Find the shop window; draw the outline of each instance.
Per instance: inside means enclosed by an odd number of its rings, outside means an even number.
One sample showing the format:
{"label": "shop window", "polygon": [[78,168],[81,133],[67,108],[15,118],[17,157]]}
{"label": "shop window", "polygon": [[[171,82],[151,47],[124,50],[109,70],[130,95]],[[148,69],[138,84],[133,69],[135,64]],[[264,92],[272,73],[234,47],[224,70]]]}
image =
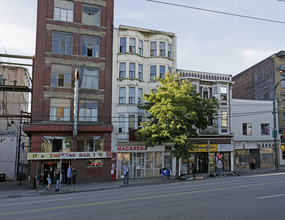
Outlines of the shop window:
{"label": "shop window", "polygon": [[252,124],[250,123],[243,123],[242,126],[243,135],[252,135]]}
{"label": "shop window", "polygon": [[50,121],[69,121],[70,119],[70,100],[68,99],[54,99],[54,98],[50,100]]}
{"label": "shop window", "polygon": [[71,87],[71,83],[72,67],[70,66],[61,65],[53,64],[51,68],[51,86],[56,87]]}
{"label": "shop window", "polygon": [[41,146],[42,144],[42,152],[71,152],[72,146],[72,138],[61,137],[57,137],[45,136],[42,139]]}
{"label": "shop window", "polygon": [[100,26],[101,12],[101,8],[92,6],[84,5],[83,6],[82,19],[82,23],[84,24],[96,26]]}
{"label": "shop window", "polygon": [[71,55],[72,53],[72,34],[68,33],[58,32],[53,32],[52,49],[52,53],[57,54]]}
{"label": "shop window", "polygon": [[122,37],[121,39],[120,37],[120,53],[126,53],[126,37]]}
{"label": "shop window", "polygon": [[150,45],[150,56],[157,56],[157,52],[155,51],[157,51],[156,46],[156,42],[151,42]]}
{"label": "shop window", "polygon": [[104,165],[104,160],[102,159],[89,159],[91,160],[87,160],[87,167],[103,167]]}
{"label": "shop window", "polygon": [[269,131],[269,124],[261,124],[261,135],[269,135],[270,134]]}
{"label": "shop window", "polygon": [[81,49],[81,54],[82,56],[95,57],[99,57],[100,45],[100,38],[95,36],[82,36]]}
{"label": "shop window", "polygon": [[103,137],[101,136],[80,136],[78,137],[77,138],[77,151],[80,152],[103,152]]}
{"label": "shop window", "polygon": [[120,63],[119,66],[119,78],[126,78],[126,63],[124,62],[122,63]]}
{"label": "shop window", "polygon": [[71,1],[59,0],[55,0],[54,3],[54,20],[64,21],[69,22],[73,22],[73,2]]}
{"label": "shop window", "polygon": [[79,100],[79,121],[97,122],[98,120],[98,104],[96,100]]}
{"label": "shop window", "polygon": [[83,67],[85,68],[81,68],[80,81],[79,87],[81,88],[92,89],[98,89],[99,87],[99,68],[91,68]]}

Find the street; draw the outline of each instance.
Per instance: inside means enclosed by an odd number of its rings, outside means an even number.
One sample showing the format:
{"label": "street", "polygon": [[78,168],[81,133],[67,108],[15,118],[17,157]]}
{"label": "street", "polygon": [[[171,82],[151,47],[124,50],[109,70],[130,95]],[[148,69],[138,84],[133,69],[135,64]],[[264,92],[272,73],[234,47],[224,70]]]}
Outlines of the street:
{"label": "street", "polygon": [[131,187],[126,186],[119,189],[114,189],[97,191],[66,194],[58,194],[39,196],[12,198],[2,199],[0,202],[0,219],[67,219],[144,219],[240,219],[285,219],[283,210],[285,199],[285,173],[276,173],[272,174],[210,178],[206,180],[176,182],[169,184],[161,184],[145,186]]}

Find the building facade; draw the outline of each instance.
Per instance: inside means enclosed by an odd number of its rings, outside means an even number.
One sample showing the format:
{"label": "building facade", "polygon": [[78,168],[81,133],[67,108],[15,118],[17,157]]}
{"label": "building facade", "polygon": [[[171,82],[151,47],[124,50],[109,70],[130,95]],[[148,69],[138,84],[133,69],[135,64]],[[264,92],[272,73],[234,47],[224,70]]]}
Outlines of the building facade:
{"label": "building facade", "polygon": [[[277,102],[277,118],[278,130],[277,135],[278,141],[281,140],[281,143],[284,143],[283,130],[285,127],[285,81],[280,81],[285,78],[280,73],[285,71],[285,51],[280,51],[265,59],[233,77],[234,84],[233,87],[233,98],[240,99],[265,100],[273,100],[273,89],[276,85],[276,89],[275,93]],[[280,148],[280,144],[278,144],[279,160],[280,164],[285,165],[285,147]],[[273,103],[272,106],[273,109]]]}
{"label": "building facade", "polygon": [[253,100],[241,99],[232,99],[232,129],[234,136],[235,160],[235,170],[241,170],[250,168],[251,156],[254,155],[255,159],[255,168],[266,168],[274,166],[274,160],[275,156],[274,151],[274,140],[272,136],[273,121],[272,112],[272,102],[270,101]]}
{"label": "building facade", "polygon": [[27,153],[29,150],[29,140],[24,132],[20,132],[21,126],[21,122],[27,121],[27,118],[21,118],[21,112],[29,112],[30,93],[28,91],[31,87],[31,79],[28,71],[26,68],[14,66],[8,66],[0,65],[0,97],[1,101],[0,106],[0,112],[1,116],[0,121],[0,174],[5,174],[7,180],[16,180],[18,172],[23,174],[27,177],[29,168],[29,164],[27,160]]}
{"label": "building facade", "polygon": [[[233,135],[231,129],[231,122],[230,118],[231,114],[232,92],[232,75],[184,70],[177,70],[180,75],[181,79],[185,79],[191,82],[196,88],[198,93],[200,93],[202,98],[208,98],[217,97],[219,104],[217,111],[217,115],[215,115],[212,121],[212,125],[205,129],[198,131],[199,135],[199,138],[190,140],[196,148],[194,150],[192,156],[188,159],[191,165],[192,173],[213,173],[217,172],[216,164],[219,158],[221,158],[223,165],[223,171],[234,171],[234,156]],[[182,174],[187,172],[187,159],[181,162],[181,172]]]}
{"label": "building facade", "polygon": [[173,170],[172,158],[170,158],[170,146],[158,145],[153,148],[145,148],[144,142],[140,142],[135,138],[135,133],[140,127],[140,123],[146,119],[146,112],[138,108],[143,104],[143,93],[150,93],[151,90],[156,90],[158,83],[154,81],[154,77],[164,77],[166,72],[172,72],[176,70],[176,37],[174,33],[160,31],[120,25],[118,29],[114,29],[113,52],[113,85],[112,113],[113,121],[112,151],[116,156],[116,166],[112,171],[116,175],[116,179],[120,179],[123,174],[122,168],[125,163],[128,163],[130,168],[130,178],[152,177],[159,176],[159,170],[163,167]]}
{"label": "building facade", "polygon": [[114,5],[113,0],[73,0],[38,0],[37,20],[36,53],[33,80],[32,123],[24,124],[24,131],[28,133],[31,138],[31,152],[28,156],[30,161],[30,176],[34,177],[39,171],[45,179],[49,167],[60,168],[65,176],[68,167],[73,166],[78,172],[78,181],[84,182],[95,181],[111,181],[111,133],[113,129],[111,122],[112,70],[113,9]]}

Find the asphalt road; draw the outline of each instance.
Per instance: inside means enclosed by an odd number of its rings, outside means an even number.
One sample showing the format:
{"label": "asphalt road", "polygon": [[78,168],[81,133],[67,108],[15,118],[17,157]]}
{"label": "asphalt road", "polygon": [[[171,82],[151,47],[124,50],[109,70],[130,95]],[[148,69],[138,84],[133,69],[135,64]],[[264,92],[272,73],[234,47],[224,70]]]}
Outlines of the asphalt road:
{"label": "asphalt road", "polygon": [[26,197],[3,199],[0,202],[0,219],[30,219],[101,219],[115,220],[126,219],[138,220],[167,219],[212,219],[210,220],[238,219],[247,220],[263,219],[270,220],[285,219],[285,173],[272,174],[215,178],[206,180],[177,182],[170,184],[163,184],[147,186],[131,187],[125,187],[117,189],[67,194]]}

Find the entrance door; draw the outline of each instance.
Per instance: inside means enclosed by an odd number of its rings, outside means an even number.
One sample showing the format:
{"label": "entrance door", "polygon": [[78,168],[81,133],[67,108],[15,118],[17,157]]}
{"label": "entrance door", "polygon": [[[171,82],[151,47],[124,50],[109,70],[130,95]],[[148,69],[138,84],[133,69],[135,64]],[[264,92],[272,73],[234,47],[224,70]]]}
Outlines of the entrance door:
{"label": "entrance door", "polygon": [[145,154],[143,153],[134,153],[134,177],[137,178],[145,177]]}
{"label": "entrance door", "polygon": [[255,156],[255,169],[261,168],[260,167],[260,154],[259,149],[250,149],[249,152],[249,165],[250,163],[252,154],[253,155]]}
{"label": "entrance door", "polygon": [[207,173],[208,171],[208,153],[196,153],[195,157],[196,171],[198,173]]}

